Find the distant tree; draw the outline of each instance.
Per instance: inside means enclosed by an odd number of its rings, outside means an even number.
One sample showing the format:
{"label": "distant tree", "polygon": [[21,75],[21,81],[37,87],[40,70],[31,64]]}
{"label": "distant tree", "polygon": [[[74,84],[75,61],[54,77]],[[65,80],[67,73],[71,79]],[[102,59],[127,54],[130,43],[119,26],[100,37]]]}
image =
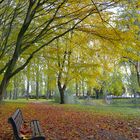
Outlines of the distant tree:
{"label": "distant tree", "polygon": [[[140,19],[139,11],[139,7],[140,3],[139,0],[130,0],[125,2],[125,6],[124,4],[120,9],[120,13],[117,18],[120,19],[116,21],[116,25],[119,30],[121,30],[127,34],[129,35],[125,36],[125,40],[123,46],[123,50],[126,50],[121,54],[122,56],[122,61],[127,63],[127,64],[131,71],[132,69],[131,73],[133,73],[133,76],[130,78],[138,79],[134,82],[138,83],[139,88],[140,86],[140,55],[139,51],[140,35],[140,26],[139,17]],[[132,66],[130,68],[130,65],[134,65]]]}

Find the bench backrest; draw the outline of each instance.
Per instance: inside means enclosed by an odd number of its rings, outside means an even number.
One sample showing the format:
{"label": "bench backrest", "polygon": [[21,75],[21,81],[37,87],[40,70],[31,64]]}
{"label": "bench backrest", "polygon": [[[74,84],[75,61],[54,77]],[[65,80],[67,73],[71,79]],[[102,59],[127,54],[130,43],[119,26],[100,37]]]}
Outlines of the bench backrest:
{"label": "bench backrest", "polygon": [[21,140],[20,135],[20,130],[21,126],[24,122],[24,121],[21,110],[19,109],[17,109],[13,115],[9,118],[8,117],[8,122],[11,123],[13,129],[14,135],[14,136],[16,139],[17,140]]}

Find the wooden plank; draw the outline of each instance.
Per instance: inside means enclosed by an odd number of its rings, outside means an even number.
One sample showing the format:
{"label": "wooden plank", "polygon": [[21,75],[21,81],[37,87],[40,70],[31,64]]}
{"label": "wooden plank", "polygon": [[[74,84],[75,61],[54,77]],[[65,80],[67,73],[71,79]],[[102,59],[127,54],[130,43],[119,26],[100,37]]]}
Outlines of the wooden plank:
{"label": "wooden plank", "polygon": [[37,124],[39,135],[43,134],[42,133],[42,131],[39,121],[37,121]]}
{"label": "wooden plank", "polygon": [[30,124],[31,126],[32,133],[32,137],[36,136],[35,135],[34,124],[33,120]]}
{"label": "wooden plank", "polygon": [[19,110],[18,108],[12,116],[13,119],[15,120],[20,111],[20,109]]}
{"label": "wooden plank", "polygon": [[36,136],[39,136],[38,126],[37,125],[37,121],[35,119],[34,124]]}

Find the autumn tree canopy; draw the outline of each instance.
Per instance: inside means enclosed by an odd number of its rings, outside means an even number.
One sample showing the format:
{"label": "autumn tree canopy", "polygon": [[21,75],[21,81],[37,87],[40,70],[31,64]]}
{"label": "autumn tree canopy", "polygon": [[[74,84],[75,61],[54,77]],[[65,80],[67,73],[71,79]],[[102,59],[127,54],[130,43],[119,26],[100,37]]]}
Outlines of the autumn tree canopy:
{"label": "autumn tree canopy", "polygon": [[[0,72],[0,99],[2,99],[8,85],[10,79],[23,70],[26,71],[29,64],[33,59],[38,58],[42,61],[46,62],[47,68],[45,68],[45,64],[41,64],[39,67],[35,64],[39,64],[38,60],[35,61],[34,66],[37,71],[35,73],[36,87],[39,86],[39,75],[45,75],[44,72],[40,74],[40,70],[47,70],[51,67],[54,68],[53,72],[48,73],[53,73],[54,77],[57,77],[57,82],[61,97],[61,103],[64,103],[63,98],[64,91],[70,81],[74,80],[79,81],[84,79],[89,88],[89,89],[96,85],[99,89],[99,83],[106,80],[105,75],[113,70],[114,64],[120,60],[128,58],[134,60],[139,61],[139,55],[135,49],[139,50],[138,28],[139,28],[138,22],[139,18],[137,11],[134,12],[133,7],[135,4],[138,11],[139,3],[137,0],[134,2],[123,0],[125,1],[115,0],[76,0],[78,1],[70,0],[27,0],[20,1],[14,0],[1,0],[0,3]],[[127,9],[128,17],[134,21],[129,24],[130,22],[125,19],[124,16],[126,14],[124,9]],[[133,18],[129,14],[129,10],[135,13]],[[37,88],[35,93],[39,93]],[[27,75],[27,79],[30,79]]]}

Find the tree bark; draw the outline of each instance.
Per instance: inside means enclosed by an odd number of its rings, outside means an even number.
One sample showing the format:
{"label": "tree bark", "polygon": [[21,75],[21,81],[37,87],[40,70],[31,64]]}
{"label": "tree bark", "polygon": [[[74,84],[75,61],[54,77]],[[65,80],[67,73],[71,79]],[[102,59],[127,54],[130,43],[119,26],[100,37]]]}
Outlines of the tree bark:
{"label": "tree bark", "polygon": [[39,97],[39,83],[40,82],[36,81],[36,98],[38,101]]}
{"label": "tree bark", "polygon": [[75,87],[76,85],[76,95],[78,98],[79,94],[79,86],[77,82],[76,83]]}
{"label": "tree bark", "polygon": [[137,79],[139,87],[140,87],[140,70],[139,72],[140,68],[140,65],[138,61],[135,66],[137,77]]}
{"label": "tree bark", "polygon": [[90,86],[87,90],[87,96],[91,96],[91,89]]}
{"label": "tree bark", "polygon": [[14,77],[14,88],[13,99],[17,99],[18,91],[19,90],[18,87],[18,81],[16,77]]}
{"label": "tree bark", "polygon": [[12,98],[12,92],[11,89],[9,95],[10,93],[9,97],[9,100],[13,99]]}
{"label": "tree bark", "polygon": [[99,89],[94,89],[96,94],[96,99],[99,99],[99,93],[100,93]]}
{"label": "tree bark", "polygon": [[9,78],[8,80],[7,76],[5,76],[2,81],[0,85],[0,101],[4,100],[3,99],[3,96],[6,91],[7,86],[9,82]]}
{"label": "tree bark", "polygon": [[26,97],[27,101],[29,98],[29,86],[30,84],[28,78],[27,80],[27,86]]}
{"label": "tree bark", "polygon": [[51,96],[51,91],[52,90],[48,89],[46,94],[46,98],[49,99],[50,99],[52,95]]}
{"label": "tree bark", "polygon": [[62,89],[58,91],[60,92],[60,104],[64,104],[65,103],[64,100],[64,90]]}
{"label": "tree bark", "polygon": [[85,96],[84,83],[84,81],[82,81],[82,92],[83,98]]}
{"label": "tree bark", "polygon": [[51,93],[50,84],[51,80],[50,82],[50,76],[48,74],[47,81],[46,83],[45,81],[46,88],[47,86],[46,94],[46,98],[49,99],[51,98]]}
{"label": "tree bark", "polygon": [[62,86],[60,81],[58,77],[58,87],[60,95],[60,104],[65,104],[64,99],[64,95],[66,87],[66,85],[64,85]]}
{"label": "tree bark", "polygon": [[0,103],[2,101],[3,97],[4,96],[0,95]]}

